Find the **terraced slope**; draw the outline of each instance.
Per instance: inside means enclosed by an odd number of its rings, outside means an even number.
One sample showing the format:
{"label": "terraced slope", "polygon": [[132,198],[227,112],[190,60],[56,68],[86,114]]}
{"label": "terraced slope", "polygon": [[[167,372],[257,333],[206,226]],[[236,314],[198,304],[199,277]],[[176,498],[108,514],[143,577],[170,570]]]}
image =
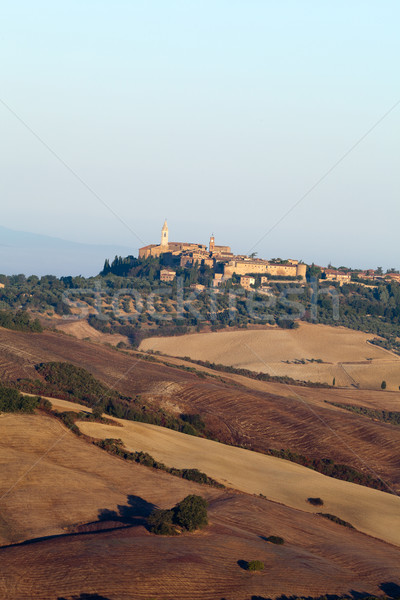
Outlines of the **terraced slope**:
{"label": "terraced slope", "polygon": [[[244,600],[252,596],[273,597],[283,594],[316,595],[350,591],[376,593],[384,582],[399,585],[398,569],[400,549],[312,514],[232,491],[222,491],[198,485],[115,458],[75,436],[51,418],[37,415],[7,415],[0,418],[0,452],[2,467],[0,471],[2,543],[86,529],[75,525],[95,520],[102,509],[117,510],[118,516],[105,515],[108,520],[100,523],[96,532],[78,533],[0,549],[2,572],[0,579],[0,597],[9,600],[51,600],[96,593],[111,600],[145,600],[153,597],[162,600],[212,600],[225,597],[234,600]],[[143,525],[143,518],[154,505],[169,507],[189,493],[199,493],[209,499],[209,526],[201,532],[175,537],[161,538],[150,534]],[[267,567],[261,574],[253,575],[243,570],[238,561],[261,559]],[[283,547],[267,543],[264,537],[276,534],[286,539]],[[104,531],[100,527],[120,525],[116,517],[123,517],[126,528]]]}

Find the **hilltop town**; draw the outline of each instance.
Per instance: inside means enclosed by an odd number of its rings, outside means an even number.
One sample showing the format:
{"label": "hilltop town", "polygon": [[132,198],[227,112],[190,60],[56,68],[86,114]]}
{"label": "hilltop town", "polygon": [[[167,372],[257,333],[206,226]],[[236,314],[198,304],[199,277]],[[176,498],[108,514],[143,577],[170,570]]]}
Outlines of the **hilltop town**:
{"label": "hilltop town", "polygon": [[[256,276],[260,277],[261,288],[272,278],[278,278],[282,280],[305,282],[308,265],[297,259],[270,259],[256,258],[255,254],[247,255],[235,255],[227,245],[216,245],[214,235],[210,236],[209,245],[190,242],[169,242],[169,231],[166,219],[161,230],[161,239],[160,244],[150,244],[139,249],[139,258],[144,259],[151,257],[162,258],[163,267],[160,272],[160,280],[164,282],[171,282],[176,278],[176,267],[190,268],[196,265],[209,267],[214,270],[213,286],[218,287],[224,282],[230,280],[233,275],[240,276],[240,285],[246,289],[250,289],[256,283]],[[387,279],[400,282],[400,274],[393,270],[385,274],[380,270],[354,270],[343,267],[338,269],[313,265],[314,269],[319,272],[323,280],[337,283],[341,286],[356,281],[365,285],[372,281]]]}

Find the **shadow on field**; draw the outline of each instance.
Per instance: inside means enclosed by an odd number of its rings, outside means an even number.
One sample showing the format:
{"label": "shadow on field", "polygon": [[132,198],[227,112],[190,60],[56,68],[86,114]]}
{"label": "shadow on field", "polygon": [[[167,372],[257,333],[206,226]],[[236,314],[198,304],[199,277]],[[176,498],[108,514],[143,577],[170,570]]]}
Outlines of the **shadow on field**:
{"label": "shadow on field", "polygon": [[70,598],[59,597],[57,600],[112,600],[96,593],[94,594],[90,593],[88,594],[84,593],[77,596],[73,596]]}
{"label": "shadow on field", "polygon": [[100,508],[98,517],[99,521],[107,521],[120,522],[126,525],[135,526],[142,526],[147,527],[147,518],[156,507],[154,504],[150,503],[138,496],[132,495],[128,495],[127,500],[127,505],[118,505],[117,510],[101,509]]}
{"label": "shadow on field", "polygon": [[[400,600],[400,586],[393,582],[384,582],[379,585],[380,590],[384,591],[385,596],[377,596],[373,594],[372,595],[365,592],[358,592],[354,590],[350,590],[348,594],[339,595],[333,594],[327,594],[318,598],[309,596],[289,596],[283,595],[274,599],[277,600]],[[258,596],[252,595],[251,600],[275,600],[270,597]],[[237,561],[241,563],[246,561]]]}

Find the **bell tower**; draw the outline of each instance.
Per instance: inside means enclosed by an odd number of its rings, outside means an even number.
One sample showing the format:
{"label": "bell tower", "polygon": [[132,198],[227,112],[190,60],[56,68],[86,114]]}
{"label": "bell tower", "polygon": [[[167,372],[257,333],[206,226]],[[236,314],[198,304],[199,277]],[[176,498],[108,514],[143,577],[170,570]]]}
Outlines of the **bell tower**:
{"label": "bell tower", "polygon": [[167,221],[165,218],[164,224],[161,231],[161,246],[163,247],[167,247],[168,245],[168,230]]}
{"label": "bell tower", "polygon": [[215,245],[215,241],[214,234],[212,234],[211,238],[210,236],[209,248],[209,252],[214,252]]}

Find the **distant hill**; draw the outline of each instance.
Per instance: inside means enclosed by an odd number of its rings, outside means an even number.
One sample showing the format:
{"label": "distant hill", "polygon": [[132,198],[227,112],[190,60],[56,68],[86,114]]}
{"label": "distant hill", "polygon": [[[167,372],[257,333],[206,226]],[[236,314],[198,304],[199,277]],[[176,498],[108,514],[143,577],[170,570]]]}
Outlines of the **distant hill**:
{"label": "distant hill", "polygon": [[13,230],[0,226],[0,272],[7,275],[23,273],[26,275],[35,274],[39,276],[49,274],[60,276],[65,275],[78,275],[89,276],[97,274],[102,269],[105,258],[112,258],[116,255],[125,256],[132,253],[135,249],[117,245],[97,245],[77,243],[54,237],[27,232]]}

